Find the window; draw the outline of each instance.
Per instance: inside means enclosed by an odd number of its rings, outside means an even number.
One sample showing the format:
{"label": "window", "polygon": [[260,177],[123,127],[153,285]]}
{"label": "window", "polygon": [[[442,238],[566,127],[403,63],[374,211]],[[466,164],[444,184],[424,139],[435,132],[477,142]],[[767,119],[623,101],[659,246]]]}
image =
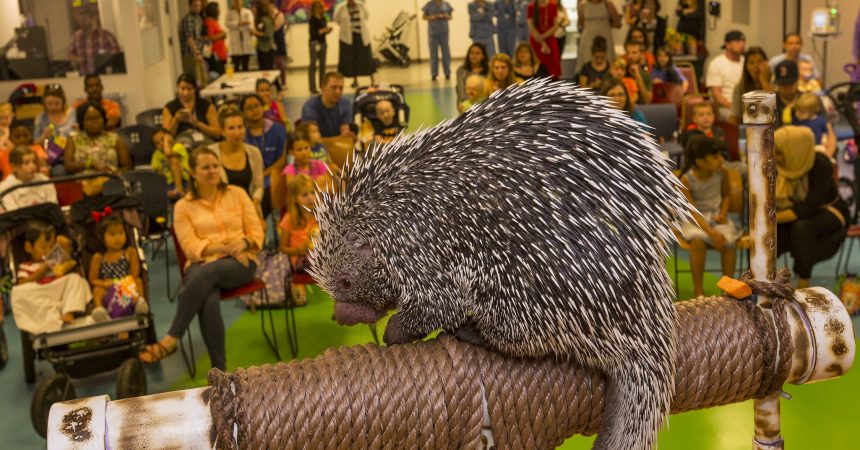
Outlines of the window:
{"label": "window", "polygon": [[26,79],[60,77],[75,73],[86,74],[125,73],[125,61],[122,46],[115,34],[115,20],[109,1],[87,0],[18,0],[19,14],[27,19],[15,28],[14,37],[4,48],[5,58],[0,59],[0,79]]}

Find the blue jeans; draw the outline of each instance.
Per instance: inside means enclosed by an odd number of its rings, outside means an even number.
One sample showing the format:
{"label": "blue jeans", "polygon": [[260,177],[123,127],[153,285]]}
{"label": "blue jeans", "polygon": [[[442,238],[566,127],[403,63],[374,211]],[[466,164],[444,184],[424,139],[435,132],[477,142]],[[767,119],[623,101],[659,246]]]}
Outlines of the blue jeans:
{"label": "blue jeans", "polygon": [[449,36],[446,32],[445,34],[429,34],[429,38],[431,75],[435,78],[438,74],[438,55],[440,48],[442,55],[442,63],[443,71],[446,77],[450,77],[451,72],[450,67],[451,60],[449,42]]}
{"label": "blue jeans", "polygon": [[193,264],[186,269],[179,297],[176,314],[168,334],[178,340],[185,332],[196,314],[199,319],[199,326],[210,357],[212,367],[226,371],[225,329],[220,307],[220,290],[237,288],[252,281],[256,271],[256,265],[252,262],[246,267],[233,258],[228,257],[204,264],[198,263]]}

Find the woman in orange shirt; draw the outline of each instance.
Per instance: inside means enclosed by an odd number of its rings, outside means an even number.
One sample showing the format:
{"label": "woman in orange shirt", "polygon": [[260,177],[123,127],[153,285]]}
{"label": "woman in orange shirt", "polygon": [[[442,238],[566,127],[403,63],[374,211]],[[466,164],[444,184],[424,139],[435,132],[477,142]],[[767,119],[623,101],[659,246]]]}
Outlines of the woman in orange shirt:
{"label": "woman in orange shirt", "polygon": [[176,313],[168,334],[157,343],[149,346],[139,356],[144,363],[156,362],[176,351],[177,341],[185,332],[196,314],[199,318],[200,326],[213,368],[226,369],[224,325],[220,309],[220,290],[239,287],[253,280],[257,264],[256,254],[262,247],[264,237],[262,227],[254,205],[243,189],[225,184],[221,176],[221,164],[215,152],[205,147],[199,147],[192,153],[189,162],[193,177],[189,193],[176,204],[174,211],[174,226],[178,242],[188,259]]}

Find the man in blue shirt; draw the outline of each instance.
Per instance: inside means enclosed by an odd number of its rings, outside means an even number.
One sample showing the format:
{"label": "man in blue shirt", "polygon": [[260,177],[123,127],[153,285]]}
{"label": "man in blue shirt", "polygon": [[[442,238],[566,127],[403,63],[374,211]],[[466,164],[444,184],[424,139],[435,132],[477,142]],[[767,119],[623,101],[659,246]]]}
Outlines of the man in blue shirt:
{"label": "man in blue shirt", "polygon": [[344,75],[338,72],[327,72],[324,77],[321,94],[306,101],[302,108],[301,121],[313,121],[317,123],[320,133],[323,138],[341,135],[354,137],[354,133],[349,129],[353,119],[353,109],[349,101],[343,97],[344,81]]}
{"label": "man in blue shirt", "polygon": [[492,59],[496,52],[496,47],[494,37],[496,29],[493,19],[495,15],[495,5],[485,0],[476,0],[468,3],[468,9],[470,20],[470,31],[469,35],[473,42],[481,43],[486,49],[488,58]]}
{"label": "man in blue shirt", "polygon": [[449,3],[443,0],[430,0],[422,9],[424,14],[423,19],[428,21],[428,29],[432,80],[435,81],[438,75],[438,55],[440,48],[442,55],[442,65],[446,80],[450,80],[450,66],[449,27],[447,22],[451,20],[451,16],[453,9]]}

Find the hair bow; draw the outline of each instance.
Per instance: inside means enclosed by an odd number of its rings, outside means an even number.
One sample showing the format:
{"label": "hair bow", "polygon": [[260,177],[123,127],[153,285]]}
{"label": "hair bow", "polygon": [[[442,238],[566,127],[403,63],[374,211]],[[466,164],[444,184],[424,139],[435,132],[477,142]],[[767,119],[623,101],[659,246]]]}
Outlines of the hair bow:
{"label": "hair bow", "polygon": [[106,206],[101,212],[97,211],[92,211],[91,214],[93,219],[95,223],[99,223],[108,216],[112,214],[112,209],[110,206]]}

